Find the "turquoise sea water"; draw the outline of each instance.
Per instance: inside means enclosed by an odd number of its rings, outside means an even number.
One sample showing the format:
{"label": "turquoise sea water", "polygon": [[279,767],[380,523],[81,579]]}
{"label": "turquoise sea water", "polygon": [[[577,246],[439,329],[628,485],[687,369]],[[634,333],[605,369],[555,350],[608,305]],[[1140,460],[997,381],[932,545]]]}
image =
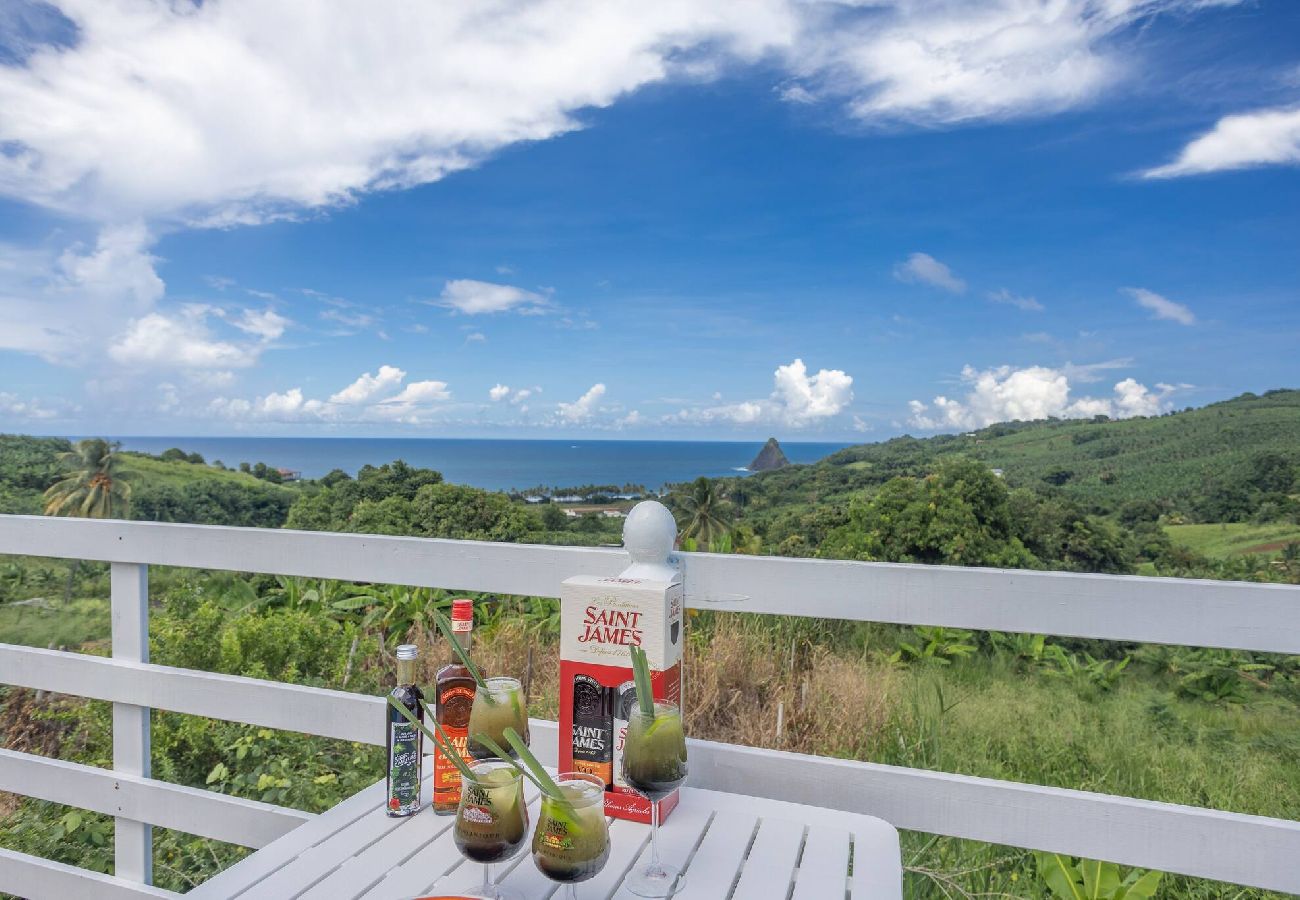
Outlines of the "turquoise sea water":
{"label": "turquoise sea water", "polygon": [[[298,470],[307,478],[320,477],[336,467],[353,474],[364,464],[377,465],[401,458],[410,465],[438,469],[448,481],[496,490],[542,485],[563,487],[584,484],[641,484],[652,489],[702,476],[733,476],[741,473],[762,447],[762,442],[607,441],[383,438],[152,437],[115,437],[127,449],[157,454],[171,447],[202,454],[208,462],[219,460],[232,469],[242,461]],[[839,443],[782,443],[782,448],[793,463],[811,463],[847,445]]]}

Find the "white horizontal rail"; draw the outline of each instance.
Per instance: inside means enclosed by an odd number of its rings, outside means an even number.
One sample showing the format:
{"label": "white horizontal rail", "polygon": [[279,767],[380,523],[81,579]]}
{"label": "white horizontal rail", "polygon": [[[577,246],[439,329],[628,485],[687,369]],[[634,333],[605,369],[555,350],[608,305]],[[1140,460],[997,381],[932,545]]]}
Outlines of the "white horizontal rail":
{"label": "white horizontal rail", "polygon": [[93,898],[97,900],[140,900],[144,898],[162,898],[166,900],[180,900],[181,894],[6,849],[0,849],[0,890],[30,900],[65,900],[69,898]]}
{"label": "white horizontal rail", "polygon": [[74,763],[0,749],[0,790],[159,826],[247,847],[260,848],[315,817],[305,812]]}
{"label": "white horizontal rail", "polygon": [[383,745],[382,698],[331,690],[79,654],[0,644],[0,683],[120,703],[126,703],[206,717],[375,745]]}
{"label": "white horizontal rail", "polygon": [[[683,553],[687,606],[703,609],[1026,632],[1117,640],[1300,653],[1300,586],[1236,582],[689,553]],[[628,559],[622,550],[528,545],[264,529],[25,516],[0,516],[0,553],[140,563],[450,588],[511,594],[557,596],[563,579],[580,574],[617,575]]]}

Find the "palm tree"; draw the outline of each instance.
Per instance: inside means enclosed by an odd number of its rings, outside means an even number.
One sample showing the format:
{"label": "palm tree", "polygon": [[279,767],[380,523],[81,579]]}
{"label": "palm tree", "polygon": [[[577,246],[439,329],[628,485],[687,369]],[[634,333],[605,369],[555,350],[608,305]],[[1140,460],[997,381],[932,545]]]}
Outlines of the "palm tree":
{"label": "palm tree", "polygon": [[692,483],[687,493],[676,502],[686,519],[682,532],[683,538],[696,540],[701,546],[706,547],[730,532],[730,505],[719,482],[701,476]]}
{"label": "palm tree", "polygon": [[131,492],[126,473],[122,471],[122,463],[117,444],[110,444],[101,438],[80,440],[71,451],[60,454],[59,461],[69,473],[48,488],[44,494],[44,514],[49,515],[75,516],[97,518],[125,518],[128,514]]}

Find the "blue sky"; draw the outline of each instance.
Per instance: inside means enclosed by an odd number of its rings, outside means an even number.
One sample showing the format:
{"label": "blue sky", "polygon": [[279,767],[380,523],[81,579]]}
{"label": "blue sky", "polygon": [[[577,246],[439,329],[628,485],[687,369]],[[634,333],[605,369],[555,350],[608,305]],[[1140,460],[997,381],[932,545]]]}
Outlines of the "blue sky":
{"label": "blue sky", "polygon": [[1196,0],[1014,0],[977,4],[904,0],[863,10],[830,4],[670,4],[649,16],[617,3],[412,12],[375,3],[363,22],[345,8],[220,2],[186,13],[129,1],[46,5],[0,0],[10,12],[0,40],[0,429],[46,433],[569,436],[869,440],[1051,415],[1144,415],[1300,381],[1300,6],[1284,2],[1203,3]]}

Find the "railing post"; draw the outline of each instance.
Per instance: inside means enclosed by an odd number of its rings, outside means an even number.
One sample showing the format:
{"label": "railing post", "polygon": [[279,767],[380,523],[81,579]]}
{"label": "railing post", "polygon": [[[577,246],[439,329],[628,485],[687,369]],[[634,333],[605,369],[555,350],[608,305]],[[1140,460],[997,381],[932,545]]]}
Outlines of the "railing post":
{"label": "railing post", "polygon": [[[143,564],[113,562],[111,566],[111,634],[113,659],[148,663],[148,566]],[[145,777],[150,777],[150,711],[148,707],[114,702],[113,707],[113,767],[116,772]],[[115,874],[119,877],[148,884],[152,884],[152,825],[118,816],[114,820]]]}

